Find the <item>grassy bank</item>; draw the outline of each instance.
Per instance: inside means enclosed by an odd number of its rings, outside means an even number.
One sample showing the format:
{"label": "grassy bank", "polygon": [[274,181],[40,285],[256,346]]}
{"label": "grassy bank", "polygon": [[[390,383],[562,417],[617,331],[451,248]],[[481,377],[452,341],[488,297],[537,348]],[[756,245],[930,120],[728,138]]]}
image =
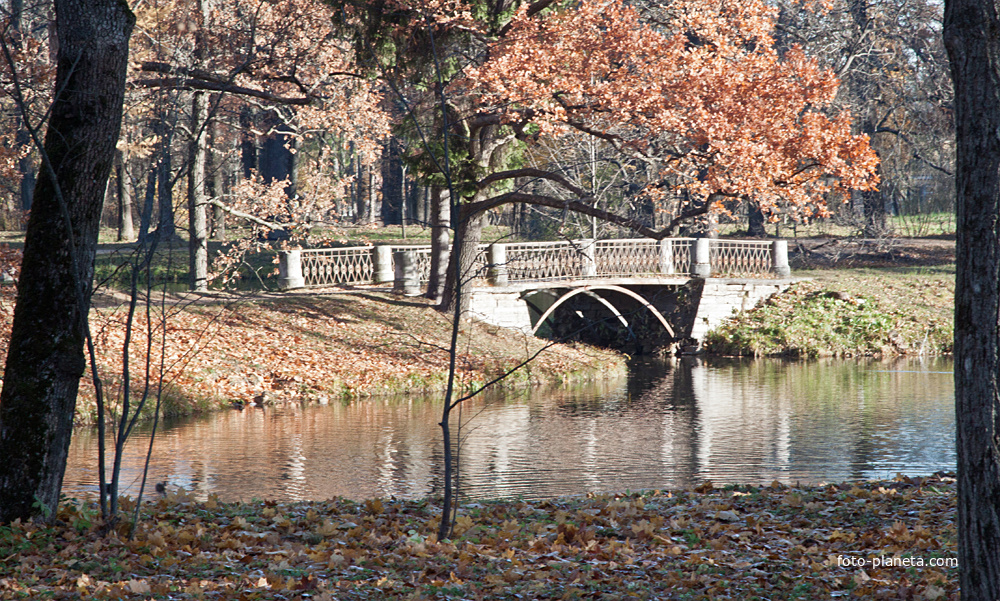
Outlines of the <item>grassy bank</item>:
{"label": "grassy bank", "polygon": [[371,500],[361,503],[336,500],[292,504],[197,502],[174,490],[145,506],[133,541],[126,538],[127,524],[110,536],[100,535],[90,505],[69,503],[60,508],[56,525],[16,524],[0,528],[0,599],[324,599],[678,599],[810,600],[831,598],[957,600],[955,479],[937,476],[809,487],[739,486],[716,489],[707,483],[694,490],[607,495],[537,501],[484,501],[463,505],[451,541],[435,540],[439,508],[434,501]]}
{"label": "grassy bank", "polygon": [[[425,300],[372,291],[323,295],[281,295],[192,301],[179,298],[150,317],[138,313],[131,347],[132,391],[140,390],[145,377],[142,368],[148,355],[155,369],[164,357],[164,414],[175,415],[187,414],[233,404],[296,401],[338,402],[371,395],[421,394],[445,389],[452,321]],[[462,324],[458,361],[458,383],[460,390],[470,391],[498,377],[538,354],[532,361],[502,381],[501,385],[555,384],[624,375],[624,357],[617,353],[579,345],[554,345],[512,330],[470,322]],[[112,298],[94,310],[92,318],[100,369],[109,397],[120,397],[127,306]],[[84,380],[84,396],[78,404],[79,422],[91,421],[95,410],[92,391]],[[147,354],[147,331],[151,324],[153,335],[152,351]]]}
{"label": "grassy bank", "polygon": [[954,265],[929,267],[906,267],[795,272],[797,276],[811,277],[716,329],[705,341],[706,352],[725,355],[814,357],[823,356],[882,356],[950,353],[952,349],[954,282]]}

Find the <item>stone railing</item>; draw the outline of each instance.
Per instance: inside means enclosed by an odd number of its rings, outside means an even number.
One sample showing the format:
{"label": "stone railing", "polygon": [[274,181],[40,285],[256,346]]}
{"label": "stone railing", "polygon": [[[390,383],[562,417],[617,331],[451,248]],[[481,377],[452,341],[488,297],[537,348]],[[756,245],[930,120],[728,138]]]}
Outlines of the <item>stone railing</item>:
{"label": "stone railing", "polygon": [[[493,286],[502,286],[512,282],[545,281],[601,277],[655,277],[672,276],[752,278],[784,278],[790,275],[786,240],[752,241],[680,238],[657,240],[648,239],[583,240],[558,242],[498,243],[480,246],[476,269]],[[365,246],[349,248],[281,251],[279,266],[279,286],[284,289],[394,282],[397,289],[409,294],[417,294],[430,273],[430,246]]]}

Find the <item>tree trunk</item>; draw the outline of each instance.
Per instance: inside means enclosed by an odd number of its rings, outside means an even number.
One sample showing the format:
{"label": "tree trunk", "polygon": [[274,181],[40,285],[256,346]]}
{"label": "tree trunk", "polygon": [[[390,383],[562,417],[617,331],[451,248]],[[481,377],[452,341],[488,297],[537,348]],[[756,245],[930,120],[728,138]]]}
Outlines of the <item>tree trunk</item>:
{"label": "tree trunk", "polygon": [[436,302],[441,302],[449,261],[449,248],[450,238],[449,234],[451,210],[448,189],[433,186],[430,190],[431,198],[431,265],[426,296]]}
{"label": "tree trunk", "polygon": [[955,376],[958,468],[958,550],[962,599],[968,601],[993,601],[1000,598],[1000,418],[1000,282],[1000,142],[1000,8],[996,0],[947,0],[945,4],[944,34],[955,88],[957,228],[957,260],[955,328]]}
{"label": "tree trunk", "polygon": [[[475,261],[482,236],[482,232],[485,214],[468,214],[468,204],[463,203],[459,207],[458,223],[455,232],[455,246],[459,247],[459,252],[450,254],[446,280],[439,308],[442,312],[449,313],[454,310],[456,301],[459,305],[459,310],[464,315],[469,309],[470,298],[469,291],[472,279],[476,276],[475,269]],[[456,295],[456,278],[461,276],[461,288]]]}
{"label": "tree trunk", "polygon": [[208,115],[207,95],[202,92],[194,92],[192,96],[192,105],[191,128],[192,138],[189,143],[189,161],[187,195],[189,218],[189,241],[190,289],[194,291],[207,291],[208,253],[207,204],[205,192],[207,151],[207,129],[205,125]]}
{"label": "tree trunk", "polygon": [[403,216],[406,212],[404,205],[406,200],[403,164],[399,152],[399,141],[393,137],[384,148],[382,162],[382,199],[381,217],[384,225],[395,225],[402,224]]}
{"label": "tree trunk", "polygon": [[[889,231],[888,217],[883,196],[881,189],[874,190],[859,191],[863,204],[864,226],[864,236],[867,238],[880,238],[886,235]],[[881,178],[882,172],[881,165],[876,170]],[[871,131],[874,132],[874,126],[870,126]]]}
{"label": "tree trunk", "polygon": [[356,218],[355,223],[360,225],[369,223],[370,205],[369,201],[370,197],[369,190],[370,180],[368,176],[369,168],[360,162],[360,159],[356,159],[356,175],[355,180],[356,188]]}
{"label": "tree trunk", "polygon": [[747,235],[752,238],[766,238],[767,234],[765,226],[766,220],[759,203],[752,199],[747,199],[748,215],[748,226]]}
{"label": "tree trunk", "polygon": [[116,192],[118,207],[118,241],[132,241],[135,237],[132,210],[132,187],[126,159],[123,152],[119,150],[115,156]]}
{"label": "tree trunk", "polygon": [[85,372],[84,344],[93,275],[93,265],[105,189],[113,163],[121,124],[129,39],[135,20],[126,3],[115,0],[54,0],[59,45],[54,100],[44,146],[49,163],[40,172],[26,234],[22,270],[0,404],[0,523],[56,511],[71,434],[79,380]]}
{"label": "tree trunk", "polygon": [[258,158],[258,152],[256,140],[256,136],[253,132],[253,115],[250,108],[245,107],[240,111],[239,123],[242,130],[240,146],[240,161],[242,168],[242,175],[245,180],[250,179],[255,172],[259,171]]}
{"label": "tree trunk", "polygon": [[[217,158],[225,155],[217,151],[209,154],[211,193],[213,198],[221,198],[225,192],[226,171],[230,163],[224,159]],[[212,218],[211,236],[213,240],[222,241],[226,240],[226,225],[225,218],[226,214],[222,207],[215,205]],[[212,119],[209,124],[209,135],[211,139],[210,148],[219,149],[218,119]],[[213,104],[218,101],[212,100]]]}
{"label": "tree trunk", "polygon": [[157,188],[159,207],[159,218],[157,230],[160,241],[164,244],[172,246],[172,242],[175,235],[175,228],[173,204],[173,178],[171,155],[171,143],[173,131],[171,126],[165,126],[160,129],[166,129],[161,146],[161,157],[157,167],[158,188]]}
{"label": "tree trunk", "polygon": [[157,166],[157,161],[151,158],[149,162],[146,178],[146,184],[143,204],[141,208],[139,230],[137,241],[139,245],[143,246],[147,244],[149,235],[152,225],[152,212],[156,196],[156,188],[159,170]]}

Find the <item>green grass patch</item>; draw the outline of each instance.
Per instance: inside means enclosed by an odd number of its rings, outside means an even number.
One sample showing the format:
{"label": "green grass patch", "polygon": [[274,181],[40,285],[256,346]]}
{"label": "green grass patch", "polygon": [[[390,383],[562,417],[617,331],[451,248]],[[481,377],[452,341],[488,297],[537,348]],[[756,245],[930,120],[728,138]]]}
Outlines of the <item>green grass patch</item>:
{"label": "green grass patch", "polygon": [[910,268],[815,272],[815,279],[796,284],[753,309],[735,317],[710,333],[705,342],[706,352],[735,356],[786,356],[811,358],[822,356],[878,356],[916,354],[942,354],[951,352],[953,332],[954,266],[932,268]]}

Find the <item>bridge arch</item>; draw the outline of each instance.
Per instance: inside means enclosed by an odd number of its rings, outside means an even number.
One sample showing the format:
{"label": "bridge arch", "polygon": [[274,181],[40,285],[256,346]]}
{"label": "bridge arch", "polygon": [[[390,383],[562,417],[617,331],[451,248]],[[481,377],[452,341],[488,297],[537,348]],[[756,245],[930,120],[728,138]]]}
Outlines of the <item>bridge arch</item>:
{"label": "bridge arch", "polygon": [[671,337],[675,337],[675,333],[661,312],[657,309],[638,293],[623,287],[615,285],[596,285],[594,286],[585,286],[573,289],[557,299],[538,319],[531,332],[533,336],[541,326],[554,312],[557,308],[569,299],[579,294],[587,293],[610,309],[613,313],[625,326],[629,325],[618,309],[608,300],[593,292],[599,290],[605,290],[617,292],[633,298],[650,311],[660,322]]}

